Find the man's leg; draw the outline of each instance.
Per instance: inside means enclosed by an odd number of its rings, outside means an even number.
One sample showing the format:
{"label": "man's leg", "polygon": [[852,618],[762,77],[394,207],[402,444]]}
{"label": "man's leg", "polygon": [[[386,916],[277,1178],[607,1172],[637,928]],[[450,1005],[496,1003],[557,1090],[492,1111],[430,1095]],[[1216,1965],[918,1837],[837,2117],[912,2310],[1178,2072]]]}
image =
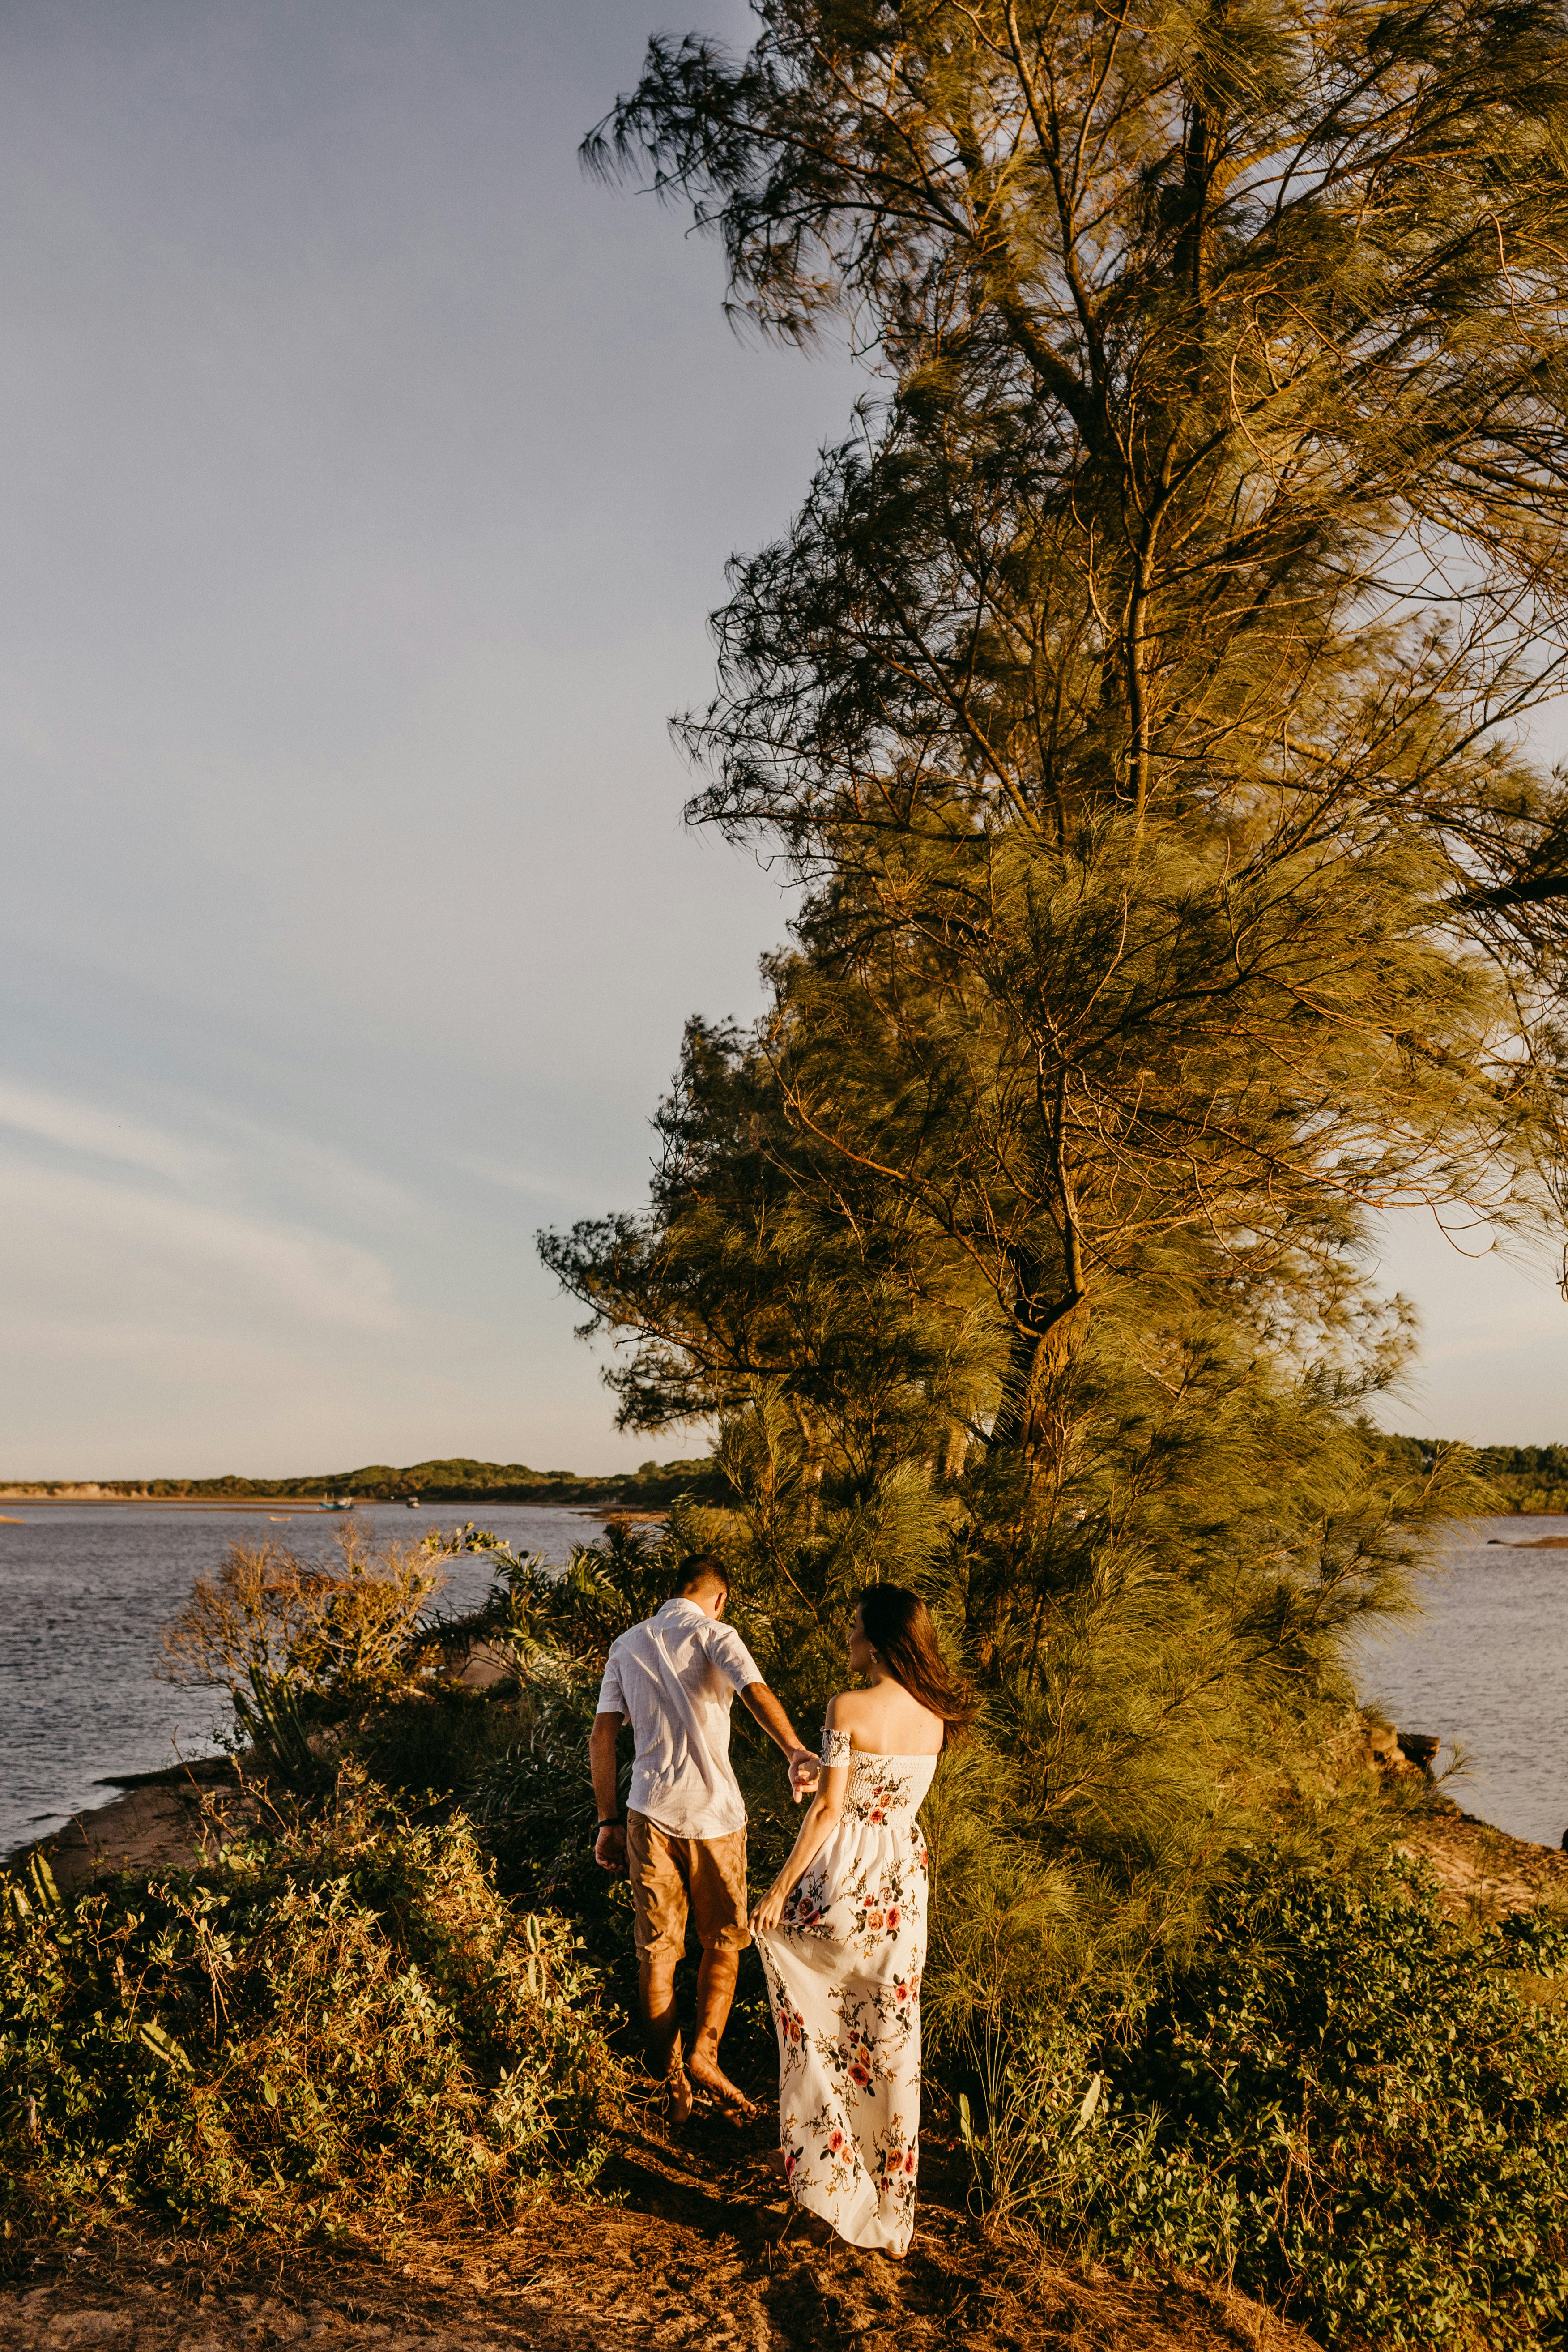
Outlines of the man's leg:
{"label": "man's leg", "polygon": [[692,2112],[693,2094],[683,2062],[682,2044],[674,1988],[676,1956],[664,1951],[644,1956],[640,1962],[640,1986],[643,2014],[647,2032],[650,2069],[667,2086],[674,2119],[683,2123]]}
{"label": "man's leg", "polygon": [[718,2064],[718,2045],[728,2020],[738,1973],[739,1953],[735,1950],[705,1948],[699,1971],[697,1990],[698,2009],[697,2026],[689,2062],[691,2080],[721,2099],[728,2106],[754,2116],[757,2108],[725,2074]]}
{"label": "man's leg", "polygon": [[691,1905],[703,1949],[697,1989],[698,2005],[697,2026],[687,2067],[692,2080],[716,2097],[734,2114],[754,2116],[757,2108],[723,2073],[718,2062],[718,2046],[729,2015],[737,1983],[740,1953],[751,1940],[747,1927],[745,1832],[720,1839],[692,1842],[688,1849]]}
{"label": "man's leg", "polygon": [[689,1905],[685,1878],[677,1844],[639,1813],[629,1812],[627,1822],[628,1872],[633,1899],[642,2011],[648,2036],[649,2063],[657,2079],[665,2084],[674,2121],[685,2121],[692,2110],[692,2091],[684,2068],[674,1979],[684,1949]]}

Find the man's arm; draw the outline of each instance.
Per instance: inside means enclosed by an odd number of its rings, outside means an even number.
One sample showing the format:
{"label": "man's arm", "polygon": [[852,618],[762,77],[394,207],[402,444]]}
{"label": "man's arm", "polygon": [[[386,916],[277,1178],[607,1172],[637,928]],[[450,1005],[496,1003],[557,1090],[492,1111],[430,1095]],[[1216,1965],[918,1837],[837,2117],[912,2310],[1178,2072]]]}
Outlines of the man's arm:
{"label": "man's arm", "polygon": [[595,1859],[602,1868],[616,1874],[624,1874],[626,1866],[625,1829],[619,1817],[616,1744],[622,1719],[619,1713],[597,1713],[594,1719],[589,1743],[591,1767],[599,1824],[595,1845]]}
{"label": "man's arm", "polygon": [[741,1692],[743,1702],[758,1722],[781,1749],[789,1763],[791,1790],[799,1802],[817,1772],[817,1760],[800,1740],[780,1702],[764,1682],[757,1681],[747,1685]]}

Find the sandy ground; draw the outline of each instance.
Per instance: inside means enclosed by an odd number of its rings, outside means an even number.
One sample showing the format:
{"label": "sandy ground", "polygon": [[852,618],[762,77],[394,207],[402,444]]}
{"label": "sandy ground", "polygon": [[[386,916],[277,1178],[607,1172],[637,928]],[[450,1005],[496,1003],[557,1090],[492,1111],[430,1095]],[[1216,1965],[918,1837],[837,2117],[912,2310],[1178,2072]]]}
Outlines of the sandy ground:
{"label": "sandy ground", "polygon": [[[152,1874],[161,1870],[190,1867],[209,1851],[216,1828],[210,1815],[204,1820],[203,1804],[217,1789],[234,1789],[236,1775],[228,1759],[217,1757],[148,1776],[103,1804],[78,1814],[65,1828],[39,1843],[61,1891],[71,1891],[99,1871],[120,1870]],[[231,1800],[224,1809],[230,1835],[245,1827],[245,1806]],[[6,1858],[13,1868],[30,1848]]]}
{"label": "sandy ground", "polygon": [[1452,1807],[1416,1820],[1403,1843],[1403,1850],[1427,1861],[1437,1877],[1445,1906],[1456,1917],[1489,1919],[1533,1908],[1542,1898],[1568,1904],[1568,1853],[1512,1837]]}

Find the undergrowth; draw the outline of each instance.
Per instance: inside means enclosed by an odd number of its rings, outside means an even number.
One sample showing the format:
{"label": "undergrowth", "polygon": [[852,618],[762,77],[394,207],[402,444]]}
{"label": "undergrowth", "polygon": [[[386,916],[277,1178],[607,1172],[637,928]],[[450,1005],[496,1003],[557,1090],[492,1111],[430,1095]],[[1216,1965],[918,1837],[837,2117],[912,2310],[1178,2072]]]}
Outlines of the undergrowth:
{"label": "undergrowth", "polygon": [[[304,1672],[263,1584],[225,1664],[238,1720],[266,1697],[262,1753],[281,1813],[210,1867],[146,1884],[113,1880],[63,1902],[42,1874],[7,1885],[0,1925],[0,2207],[9,2248],[122,2210],[206,2236],[394,2240],[405,2227],[504,2216],[544,2185],[590,2184],[604,2154],[597,2119],[622,2076],[611,2041],[634,2040],[635,1974],[627,1886],[595,1867],[586,1741],[608,1643],[666,1598],[679,1554],[697,1541],[734,1551],[736,1622],[805,1731],[841,1673],[829,1606],[806,1641],[733,1524],[680,1507],[661,1539],[617,1528],[555,1574],[472,1528],[460,1539],[495,1560],[491,1594],[468,1618],[434,1626],[411,1605],[436,1565],[355,1560],[356,1587],[399,1591],[403,1649],[382,1648],[378,1696],[359,1651],[322,1674],[322,1592],[283,1595],[303,1624]],[[1484,1929],[1448,1922],[1423,1875],[1391,1855],[1399,1805],[1356,1760],[1355,1718],[1331,1690],[1280,1724],[1198,1806],[1145,1742],[1145,1779],[1102,1771],[1086,1811],[1061,1757],[1088,1758],[1107,1691],[1104,1655],[1069,1713],[1056,1710],[1051,1774],[1034,1771],[1043,1735],[1019,1697],[993,1692],[970,1748],[944,1762],[925,1812],[935,1863],[925,2003],[927,2112],[960,2117],[982,2222],[1142,2273],[1181,2268],[1237,2284],[1294,2315],[1324,2344],[1352,2347],[1543,2347],[1568,2343],[1568,1931],[1542,1916]],[[780,1859],[797,1823],[774,1753],[737,1710],[734,1744],[758,1880]],[[725,2060],[760,2087],[773,2062],[770,2025],[751,1974],[743,1974]],[[512,1671],[483,1694],[451,1679],[467,1644],[480,1641]]]}
{"label": "undergrowth", "polygon": [[140,1884],[126,1877],[62,1898],[43,1866],[5,1884],[0,1917],[0,2210],[10,2246],[129,2209],[214,2236],[261,2231],[276,2236],[376,2237],[455,2208],[497,2216],[544,2184],[589,2183],[602,2158],[594,2116],[617,2074],[603,2036],[596,1984],[569,1923],[552,1913],[513,1915],[467,1823],[410,1822],[350,1767],[328,1806],[272,1822],[267,1834],[228,1846],[214,1866]]}
{"label": "undergrowth", "polygon": [[1301,2319],[1322,2342],[1398,2347],[1561,2345],[1568,2333],[1568,2032],[1549,1998],[1553,1980],[1568,1975],[1568,1929],[1546,1917],[1516,1918],[1478,1933],[1448,1920],[1424,1874],[1396,1858],[1363,1888],[1273,1853],[1256,1857],[1212,1909],[1193,1953],[1155,1998],[1110,2032],[1085,2009],[1075,2024],[1015,2020],[1010,2042],[994,2045],[987,2109],[964,2116],[980,2200],[995,2221],[1022,2222],[1134,2273],[1181,2267],[1234,2282]]}

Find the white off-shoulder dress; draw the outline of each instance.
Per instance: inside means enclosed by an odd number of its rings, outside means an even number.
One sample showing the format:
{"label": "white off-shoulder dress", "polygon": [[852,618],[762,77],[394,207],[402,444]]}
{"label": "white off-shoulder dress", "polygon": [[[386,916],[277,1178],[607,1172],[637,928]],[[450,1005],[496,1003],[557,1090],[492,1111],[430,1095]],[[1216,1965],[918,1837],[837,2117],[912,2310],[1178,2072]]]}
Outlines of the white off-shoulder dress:
{"label": "white off-shoulder dress", "polygon": [[824,1769],[850,1765],[841,1821],[789,1894],[779,1927],[758,1936],[779,2040],[780,2144],[794,2198],[853,2245],[903,2254],[912,2238],[918,2148],[921,2042],[919,1996],[926,1944],[928,1853],[915,1814],[935,1776],[936,1756],[853,1753],[849,1733],[829,1730],[821,1751]]}

